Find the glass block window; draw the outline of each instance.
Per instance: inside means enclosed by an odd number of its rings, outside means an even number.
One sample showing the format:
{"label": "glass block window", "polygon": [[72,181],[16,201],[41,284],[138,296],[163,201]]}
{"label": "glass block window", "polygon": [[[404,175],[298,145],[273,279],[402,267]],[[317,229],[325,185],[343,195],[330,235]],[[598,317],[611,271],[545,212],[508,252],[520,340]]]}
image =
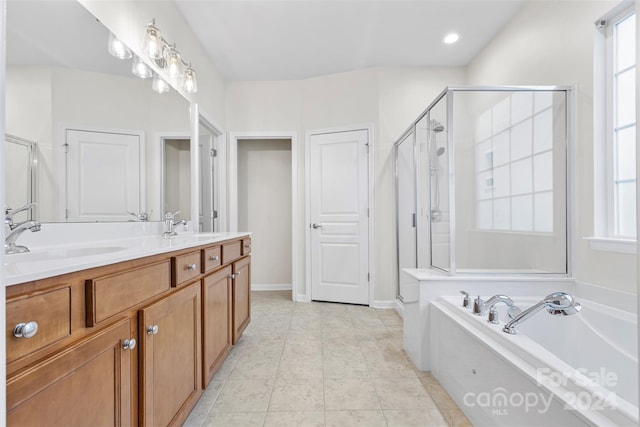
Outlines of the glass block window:
{"label": "glass block window", "polygon": [[548,91],[536,92],[513,92],[476,118],[475,128],[476,176],[476,216],[478,229],[539,233],[553,233],[553,93]]}

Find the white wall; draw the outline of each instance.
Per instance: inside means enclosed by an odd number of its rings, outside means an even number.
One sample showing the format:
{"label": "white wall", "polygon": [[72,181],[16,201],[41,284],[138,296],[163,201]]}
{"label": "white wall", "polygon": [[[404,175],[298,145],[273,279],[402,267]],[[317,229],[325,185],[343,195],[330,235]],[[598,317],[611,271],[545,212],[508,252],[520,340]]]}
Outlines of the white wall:
{"label": "white wall", "polygon": [[474,85],[509,84],[540,85],[577,84],[577,115],[575,146],[577,169],[575,174],[577,194],[577,235],[576,246],[578,279],[585,282],[630,292],[637,292],[636,257],[632,255],[592,250],[584,238],[594,234],[593,79],[593,52],[594,22],[617,4],[617,2],[594,1],[580,2],[569,1],[541,2],[535,1],[528,3],[475,59],[468,67],[468,82]]}
{"label": "white wall", "polygon": [[[398,68],[374,68],[295,81],[255,82],[230,82],[226,91],[227,116],[227,130],[234,132],[293,131],[302,136],[305,131],[359,124],[372,123],[374,128],[373,142],[374,162],[374,229],[375,248],[371,262],[375,284],[373,300],[382,302],[394,300],[396,295],[396,256],[395,227],[388,224],[395,224],[393,165],[393,144],[404,130],[447,84],[460,84],[464,82],[464,70],[458,68],[444,69]],[[298,221],[300,225],[298,247],[305,248],[304,237],[306,233],[304,182],[304,144],[300,142],[298,161]],[[303,252],[297,271],[300,289],[294,290],[294,296],[304,297],[305,257]]]}
{"label": "white wall", "polygon": [[292,287],[292,256],[291,237],[292,225],[291,208],[292,204],[291,179],[291,140],[271,139],[264,140],[251,139],[238,141],[237,151],[238,167],[238,229],[252,231],[252,284],[267,289],[271,286]]}

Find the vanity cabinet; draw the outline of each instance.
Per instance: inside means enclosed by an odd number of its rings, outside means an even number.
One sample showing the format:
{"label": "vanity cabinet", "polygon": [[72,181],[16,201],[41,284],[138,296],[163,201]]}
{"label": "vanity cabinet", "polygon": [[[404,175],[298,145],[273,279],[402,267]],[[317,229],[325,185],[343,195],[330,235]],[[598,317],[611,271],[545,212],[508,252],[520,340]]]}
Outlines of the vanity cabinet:
{"label": "vanity cabinet", "polygon": [[231,349],[232,345],[232,266],[227,266],[207,276],[203,280],[202,288],[203,304],[203,387],[207,386]]}
{"label": "vanity cabinet", "polygon": [[250,257],[245,257],[233,263],[232,299],[233,321],[233,331],[232,344],[236,344],[245,328],[247,327],[250,321],[250,286],[251,280]]}
{"label": "vanity cabinet", "polygon": [[135,348],[125,344],[130,342],[131,319],[123,319],[98,333],[35,365],[17,372],[7,379],[7,425],[24,427],[32,426],[132,426],[132,420],[132,354]]}
{"label": "vanity cabinet", "polygon": [[184,421],[202,393],[201,370],[201,297],[200,282],[195,282],[140,311],[139,318],[141,348],[140,352],[141,376],[141,425],[148,426],[181,425]]}
{"label": "vanity cabinet", "polygon": [[[244,249],[243,238],[235,239],[122,262],[7,287],[6,326],[7,370],[7,423],[11,426],[41,426],[45,425],[76,426],[162,426],[182,424],[250,320],[250,257]],[[38,324],[37,332],[30,338],[13,336],[15,327],[22,324],[26,336],[32,332],[34,323]]]}

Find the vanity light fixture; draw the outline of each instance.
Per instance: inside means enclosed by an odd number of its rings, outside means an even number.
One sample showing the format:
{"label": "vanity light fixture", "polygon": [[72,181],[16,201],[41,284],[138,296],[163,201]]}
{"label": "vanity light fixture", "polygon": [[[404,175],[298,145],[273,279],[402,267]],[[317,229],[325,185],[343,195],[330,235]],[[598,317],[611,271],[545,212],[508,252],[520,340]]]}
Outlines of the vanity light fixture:
{"label": "vanity light fixture", "polygon": [[164,93],[169,92],[170,88],[169,84],[156,73],[154,73],[152,84],[152,88],[155,92],[160,93]]}
{"label": "vanity light fixture", "polygon": [[460,34],[453,32],[446,35],[445,36],[442,40],[443,43],[449,45],[457,43],[460,39]]}
{"label": "vanity light fixture", "polygon": [[145,27],[145,37],[143,43],[143,49],[148,58],[160,69],[166,71],[167,75],[171,82],[178,86],[187,93],[195,93],[197,89],[196,74],[191,65],[183,59],[175,44],[171,44],[162,36],[160,31],[155,24],[155,19],[152,19],[151,23]]}
{"label": "vanity light fixture", "polygon": [[145,29],[145,35],[143,41],[143,50],[146,55],[151,59],[159,59],[163,57],[164,44],[164,40],[159,29],[155,25],[155,19],[153,19],[152,22],[147,25]]}
{"label": "vanity light fixture", "polygon": [[180,53],[176,50],[175,44],[166,49],[165,57],[166,65],[166,69],[170,79],[177,83],[182,73],[182,62]]}
{"label": "vanity light fixture", "polygon": [[110,31],[109,35],[108,46],[108,52],[113,56],[120,59],[130,59],[133,55],[130,49],[123,43],[112,33]]}
{"label": "vanity light fixture", "polygon": [[109,52],[114,56],[122,59],[133,58],[132,73],[137,76],[144,79],[153,78],[152,89],[159,93],[169,92],[170,87],[167,80],[187,93],[197,93],[196,71],[182,57],[175,44],[170,44],[162,35],[161,31],[157,28],[154,19],[145,28],[144,38],[142,45],[143,56],[147,57],[155,70],[163,70],[167,73],[164,79],[139,57],[135,55],[111,33],[109,37]]}
{"label": "vanity light fixture", "polygon": [[187,93],[193,93],[197,92],[197,84],[196,75],[195,71],[191,67],[190,63],[185,71],[182,85],[183,90]]}
{"label": "vanity light fixture", "polygon": [[134,55],[133,60],[132,68],[132,72],[134,75],[143,79],[147,79],[153,77],[153,72],[149,66],[139,57]]}

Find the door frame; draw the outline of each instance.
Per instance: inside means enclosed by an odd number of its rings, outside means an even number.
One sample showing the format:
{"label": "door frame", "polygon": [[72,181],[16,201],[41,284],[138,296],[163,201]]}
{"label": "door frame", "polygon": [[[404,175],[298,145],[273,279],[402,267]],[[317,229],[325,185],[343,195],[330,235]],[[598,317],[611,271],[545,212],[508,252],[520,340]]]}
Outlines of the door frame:
{"label": "door frame", "polygon": [[291,131],[274,131],[254,132],[230,132],[228,144],[229,152],[229,166],[228,185],[229,191],[228,195],[229,211],[229,231],[233,232],[238,230],[238,158],[237,154],[238,140],[254,140],[287,139],[291,140],[291,190],[292,198],[291,203],[292,207],[291,216],[292,220],[291,229],[291,268],[292,286],[291,293],[293,301],[299,301],[301,296],[297,295],[298,289],[298,267],[300,260],[300,252],[298,246],[299,235],[298,216],[298,133]]}
{"label": "door frame", "polygon": [[312,278],[311,265],[311,207],[310,188],[311,184],[310,169],[310,145],[312,136],[333,133],[367,130],[368,157],[367,155],[368,203],[368,255],[369,277],[369,307],[375,306],[374,292],[375,286],[375,272],[372,268],[372,263],[374,246],[374,193],[373,189],[374,143],[374,128],[372,123],[339,126],[338,127],[309,130],[305,132],[305,245],[305,279],[306,285],[304,298],[298,300],[303,300],[307,302],[311,302],[311,282]]}

